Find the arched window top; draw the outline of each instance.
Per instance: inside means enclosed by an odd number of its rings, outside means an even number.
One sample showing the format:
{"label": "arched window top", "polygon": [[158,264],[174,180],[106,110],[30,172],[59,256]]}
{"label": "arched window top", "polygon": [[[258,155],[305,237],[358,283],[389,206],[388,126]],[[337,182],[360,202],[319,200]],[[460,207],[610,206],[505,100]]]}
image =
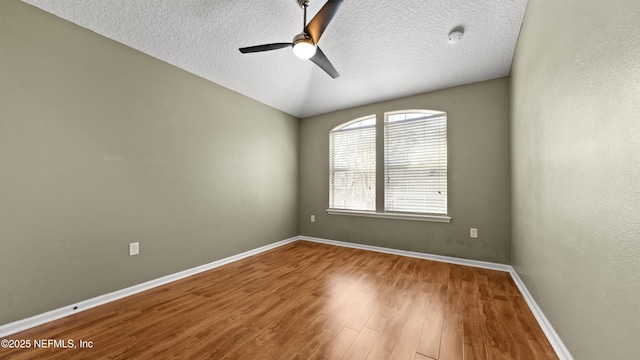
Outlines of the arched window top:
{"label": "arched window top", "polygon": [[376,123],[376,116],[375,114],[369,115],[355,119],[339,125],[332,129],[331,132],[335,132],[343,130],[348,130],[359,129],[369,127],[374,127]]}

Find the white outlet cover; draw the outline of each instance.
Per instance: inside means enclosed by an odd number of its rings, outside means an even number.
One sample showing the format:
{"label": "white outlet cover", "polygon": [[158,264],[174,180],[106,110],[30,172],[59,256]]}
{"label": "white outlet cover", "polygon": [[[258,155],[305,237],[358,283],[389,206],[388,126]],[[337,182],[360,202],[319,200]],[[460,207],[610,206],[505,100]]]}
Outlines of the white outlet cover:
{"label": "white outlet cover", "polygon": [[470,237],[473,238],[477,238],[478,236],[478,232],[476,228],[470,228]]}
{"label": "white outlet cover", "polygon": [[139,242],[129,243],[129,255],[131,256],[140,254],[139,253]]}
{"label": "white outlet cover", "polygon": [[310,217],[310,221],[313,222],[315,222],[315,215],[311,215]]}

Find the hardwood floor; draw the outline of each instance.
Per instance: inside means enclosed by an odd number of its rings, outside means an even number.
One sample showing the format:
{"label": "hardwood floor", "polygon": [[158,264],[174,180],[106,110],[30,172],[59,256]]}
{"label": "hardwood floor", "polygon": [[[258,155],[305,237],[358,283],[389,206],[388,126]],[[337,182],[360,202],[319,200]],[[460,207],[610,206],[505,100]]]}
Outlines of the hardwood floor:
{"label": "hardwood floor", "polygon": [[[266,252],[13,335],[9,339],[31,340],[32,349],[0,349],[1,359],[344,359],[414,359],[418,360],[451,359],[558,359],[508,273],[302,241],[298,241]],[[48,348],[33,348],[35,339],[72,340],[75,348],[55,348],[55,342]],[[93,342],[91,348],[80,348],[80,340]]]}

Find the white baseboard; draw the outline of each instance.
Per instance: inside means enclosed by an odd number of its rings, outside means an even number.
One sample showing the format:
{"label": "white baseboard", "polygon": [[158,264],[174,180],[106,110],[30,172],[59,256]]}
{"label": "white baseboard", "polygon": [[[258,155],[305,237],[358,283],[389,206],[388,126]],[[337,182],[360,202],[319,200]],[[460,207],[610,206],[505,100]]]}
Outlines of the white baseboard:
{"label": "white baseboard", "polygon": [[554,349],[560,360],[573,360],[573,358],[569,351],[564,344],[561,339],[540,308],[513,267],[511,267],[510,274],[525,300],[541,328]]}
{"label": "white baseboard", "polygon": [[390,254],[429,260],[469,266],[507,272],[510,272],[512,268],[510,265],[467,259],[445,256],[402,250],[381,247],[368,245],[345,242],[312,237],[304,236],[299,236],[299,239],[314,242],[359,249],[385,253]]}
{"label": "white baseboard", "polygon": [[297,236],[196,267],[93,298],[28,318],[0,326],[0,338],[55,320],[101,305],[181,279],[272,249],[300,240],[391,254],[481,268],[509,272],[546,336],[554,349],[560,360],[573,360],[572,356],[544,314],[535,301],[513,267],[509,265],[437,255],[380,247],[305,236]]}
{"label": "white baseboard", "polygon": [[162,277],[123,289],[89,299],[67,306],[53,310],[37,315],[0,326],[0,338],[22,331],[101,305],[147,290],[178,280],[248,257],[295,241],[300,238],[296,236],[291,238],[267,245],[206,264]]}
{"label": "white baseboard", "polygon": [[313,242],[372,251],[436,261],[501,271],[509,272],[511,276],[531,310],[533,314],[556,353],[560,360],[573,360],[572,356],[526,287],[518,275],[514,268],[509,265],[444,256],[401,250],[380,247],[311,237],[305,236],[300,236],[299,239]]}

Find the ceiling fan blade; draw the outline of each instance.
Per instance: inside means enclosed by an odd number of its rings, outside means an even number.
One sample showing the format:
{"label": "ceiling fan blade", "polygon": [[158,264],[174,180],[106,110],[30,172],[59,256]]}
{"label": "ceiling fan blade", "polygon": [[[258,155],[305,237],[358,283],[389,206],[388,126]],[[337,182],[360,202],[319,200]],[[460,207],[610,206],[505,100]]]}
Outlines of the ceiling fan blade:
{"label": "ceiling fan blade", "polygon": [[316,15],[307,25],[304,30],[314,41],[317,44],[320,38],[339,8],[343,2],[343,0],[328,0],[327,2]]}
{"label": "ceiling fan blade", "polygon": [[326,56],[319,47],[316,47],[316,52],[314,56],[309,59],[317,65],[334,79],[340,76],[336,69],[335,69]]}
{"label": "ceiling fan blade", "polygon": [[248,47],[241,48],[238,50],[242,53],[250,53],[267,51],[279,49],[292,46],[292,43],[273,43],[271,44],[267,44]]}

